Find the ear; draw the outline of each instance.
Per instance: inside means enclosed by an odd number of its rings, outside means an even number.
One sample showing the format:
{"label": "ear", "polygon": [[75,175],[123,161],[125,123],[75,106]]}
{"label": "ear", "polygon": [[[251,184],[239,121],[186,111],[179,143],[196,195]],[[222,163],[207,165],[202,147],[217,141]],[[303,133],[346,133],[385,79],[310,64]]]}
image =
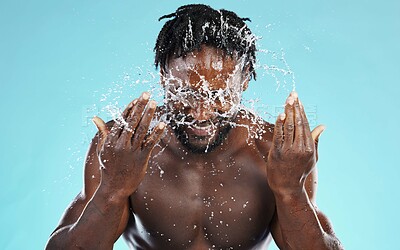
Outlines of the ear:
{"label": "ear", "polygon": [[165,72],[163,68],[161,66],[160,69],[160,82],[163,88],[165,87]]}
{"label": "ear", "polygon": [[246,77],[244,82],[243,83],[243,91],[244,91],[248,88],[249,78],[250,77]]}
{"label": "ear", "polygon": [[249,71],[250,71],[249,68],[251,67],[247,66],[246,67],[243,71],[243,79],[244,77],[243,86],[243,91],[245,91],[248,87],[249,82],[251,78]]}

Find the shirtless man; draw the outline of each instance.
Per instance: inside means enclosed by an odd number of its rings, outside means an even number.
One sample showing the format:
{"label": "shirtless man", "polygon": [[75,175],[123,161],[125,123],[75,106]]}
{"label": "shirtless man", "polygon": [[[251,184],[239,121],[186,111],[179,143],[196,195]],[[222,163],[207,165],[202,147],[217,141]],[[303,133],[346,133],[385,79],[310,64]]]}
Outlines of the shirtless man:
{"label": "shirtless man", "polygon": [[165,105],[158,107],[147,92],[130,103],[122,114],[123,121],[104,123],[99,117],[93,119],[100,132],[94,137],[86,157],[84,187],[66,211],[59,225],[52,234],[47,245],[47,249],[112,249],[115,241],[122,235],[132,249],[266,249],[271,235],[280,249],[343,249],[326,216],[317,209],[315,204],[317,147],[318,138],[324,127],[318,126],[311,133],[303,107],[296,93],[291,93],[285,103],[285,112],[278,117],[274,126],[249,113],[240,103],[241,95],[254,73],[255,47],[253,36],[241,17],[232,12],[221,10],[217,11],[205,5],[187,5],[179,8],[175,13],[163,17],[172,19],[167,21],[159,35],[156,46],[156,65],[161,67],[161,82],[165,91]]}

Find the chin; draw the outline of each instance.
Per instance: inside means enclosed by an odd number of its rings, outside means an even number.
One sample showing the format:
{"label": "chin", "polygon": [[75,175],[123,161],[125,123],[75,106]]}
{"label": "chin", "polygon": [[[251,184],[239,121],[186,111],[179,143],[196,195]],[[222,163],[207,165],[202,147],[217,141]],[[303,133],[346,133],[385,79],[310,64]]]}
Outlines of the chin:
{"label": "chin", "polygon": [[205,135],[199,135],[191,133],[191,131],[186,131],[187,137],[186,145],[192,152],[199,153],[205,153],[210,151],[210,149],[213,149],[212,145],[216,144],[217,138],[216,134],[217,130],[209,134]]}
{"label": "chin", "polygon": [[175,129],[175,133],[177,137],[180,141],[187,149],[193,153],[204,154],[212,151],[222,143],[225,139],[228,133],[232,126],[227,126],[219,128],[214,128],[206,132],[193,130],[197,128],[195,128],[184,126],[184,128],[180,126],[179,128]]}

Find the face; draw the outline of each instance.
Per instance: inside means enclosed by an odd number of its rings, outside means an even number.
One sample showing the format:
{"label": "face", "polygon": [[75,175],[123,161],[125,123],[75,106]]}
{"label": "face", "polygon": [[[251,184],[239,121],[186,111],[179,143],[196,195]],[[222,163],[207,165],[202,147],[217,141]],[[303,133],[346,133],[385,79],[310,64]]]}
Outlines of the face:
{"label": "face", "polygon": [[226,55],[224,51],[213,47],[202,46],[201,50],[197,50],[188,54],[184,57],[170,59],[167,65],[166,72],[162,72],[162,80],[165,91],[166,104],[170,121],[178,138],[186,146],[194,152],[202,153],[208,152],[220,144],[226,136],[230,128],[230,124],[233,120],[239,108],[242,91],[247,87],[248,81],[248,73],[243,71],[243,60],[234,55],[232,56]]}

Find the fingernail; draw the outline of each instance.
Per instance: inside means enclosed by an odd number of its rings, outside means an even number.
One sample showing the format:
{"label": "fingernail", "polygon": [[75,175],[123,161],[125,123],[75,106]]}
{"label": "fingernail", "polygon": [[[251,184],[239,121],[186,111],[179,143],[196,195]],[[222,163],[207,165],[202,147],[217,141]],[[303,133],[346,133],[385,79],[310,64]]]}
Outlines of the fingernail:
{"label": "fingernail", "polygon": [[293,105],[294,101],[294,98],[291,96],[289,96],[286,101],[287,104],[292,105]]}
{"label": "fingernail", "polygon": [[279,116],[279,118],[282,122],[286,117],[286,114],[285,113],[281,113]]}
{"label": "fingernail", "polygon": [[164,122],[160,122],[158,126],[159,128],[160,129],[164,129],[166,125]]}
{"label": "fingernail", "polygon": [[142,98],[145,100],[148,100],[150,96],[149,93],[145,92],[142,94]]}
{"label": "fingernail", "polygon": [[156,102],[154,101],[150,101],[149,105],[151,109],[152,108],[155,108],[156,106]]}
{"label": "fingernail", "polygon": [[133,102],[133,105],[135,105],[138,101],[136,98]]}
{"label": "fingernail", "polygon": [[293,91],[292,90],[291,95],[295,100],[296,98],[297,100],[298,96],[297,92]]}

